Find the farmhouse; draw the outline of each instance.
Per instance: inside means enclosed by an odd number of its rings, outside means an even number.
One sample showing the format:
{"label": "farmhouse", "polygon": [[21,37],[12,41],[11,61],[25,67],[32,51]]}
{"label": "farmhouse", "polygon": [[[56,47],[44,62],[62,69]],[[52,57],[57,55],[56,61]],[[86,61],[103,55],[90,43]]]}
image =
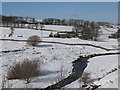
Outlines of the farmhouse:
{"label": "farmhouse", "polygon": [[58,33],[54,35],[54,37],[65,38],[70,38],[75,37],[75,33],[72,31],[67,32],[69,31],[63,32],[65,31],[61,32],[56,32]]}

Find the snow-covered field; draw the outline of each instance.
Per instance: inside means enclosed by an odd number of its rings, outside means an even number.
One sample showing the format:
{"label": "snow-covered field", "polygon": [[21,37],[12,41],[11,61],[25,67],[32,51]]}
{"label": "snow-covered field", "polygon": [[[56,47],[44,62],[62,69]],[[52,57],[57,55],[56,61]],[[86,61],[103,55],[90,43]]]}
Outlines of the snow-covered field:
{"label": "snow-covered field", "polygon": [[[0,27],[0,32],[3,32],[1,33],[0,34],[0,39],[7,39],[22,40],[27,40],[27,38],[33,35],[37,35],[41,37],[42,37],[42,41],[58,42],[66,43],[75,44],[91,44],[104,47],[106,48],[113,49],[118,48],[118,43],[116,39],[109,39],[106,41],[100,42],[100,41],[98,42],[97,40],[97,42],[85,40],[82,40],[78,38],[69,38],[71,39],[67,38],[60,38],[62,39],[58,38],[46,38],[44,37],[48,37],[51,32],[52,31],[42,31],[42,34],[40,30],[25,29],[19,29],[15,28],[14,33],[12,37],[8,37],[9,33],[11,32],[10,29],[11,28],[4,28]],[[61,26],[56,27],[58,26],[53,26],[53,28],[58,27],[55,29],[59,31],[59,27],[60,27],[61,30]],[[65,30],[69,30],[69,27],[68,26],[64,26],[62,27],[66,27]],[[50,27],[51,28],[52,28],[51,24]],[[116,33],[116,29],[114,29],[115,31]],[[104,31],[106,31],[105,29]],[[47,27],[48,29],[48,26]]]}
{"label": "snow-covered field", "polygon": [[103,35],[104,34],[108,34],[106,35],[112,34],[116,32],[117,32],[118,29],[116,28],[117,29],[109,28],[102,28],[101,30]]}
{"label": "snow-covered field", "polygon": [[61,31],[72,31],[73,26],[67,26],[55,25],[44,25],[46,26],[42,29],[54,30]]}
{"label": "snow-covered field", "polygon": [[[116,69],[115,68],[119,69],[118,68],[118,55],[110,55],[108,56],[103,56],[95,57],[91,59],[89,59],[89,63],[87,68],[86,68],[84,72],[89,72],[90,74],[90,80],[89,84],[102,85],[98,88],[118,88],[118,70],[114,71],[113,71],[112,73],[112,70]],[[68,88],[79,88],[80,86],[80,84],[78,80],[74,81],[76,82],[70,83],[72,84],[65,86]],[[103,78],[99,80],[98,79],[98,78]],[[111,72],[111,73],[108,72]]]}
{"label": "snow-covered field", "polygon": [[[22,42],[12,42],[8,41],[10,42],[4,42],[5,46],[3,46],[4,50],[12,50],[16,49],[17,50],[21,49],[23,51],[15,52],[6,53],[1,54],[2,62],[2,70],[7,72],[8,68],[13,64],[11,63],[17,62],[21,62],[25,59],[29,59],[40,58],[44,64],[43,65],[44,70],[47,71],[48,75],[46,74],[45,76],[39,77],[38,78],[39,80],[35,79],[35,80],[33,80],[34,87],[38,87],[38,88],[42,87],[46,87],[48,85],[55,83],[57,78],[57,74],[58,74],[62,65],[64,66],[65,77],[66,77],[71,73],[72,67],[72,61],[76,60],[80,55],[80,54],[84,54],[84,55],[93,53],[104,52],[104,50],[94,48],[86,46],[68,46],[64,45],[48,44],[43,43],[33,49],[33,47],[26,46],[26,43]],[[19,87],[19,83],[18,82],[18,86],[14,85],[13,87]],[[48,80],[48,78],[52,78],[52,80]],[[37,80],[37,83],[35,85],[36,80]],[[14,47],[12,46],[13,44],[14,46]],[[24,48],[25,50],[25,51],[23,50]],[[44,84],[47,83],[49,84]]]}
{"label": "snow-covered field", "polygon": [[[51,32],[52,31],[54,34],[56,30],[57,31],[72,31],[73,26],[72,28],[72,26],[67,26],[53,25],[55,26],[51,25],[44,25],[46,26],[42,29],[48,29],[46,30],[41,30],[43,31],[39,30],[35,30],[37,31],[30,29],[24,29],[26,28],[22,29],[19,29],[15,28],[13,37],[17,37],[22,36],[24,37],[24,39],[29,37],[33,35],[37,35],[41,37],[41,33],[42,35],[42,37],[48,37]],[[4,28],[0,27],[0,33],[1,31],[0,36],[4,36],[7,35],[5,36],[9,35],[10,31],[11,33],[9,26],[8,28]],[[48,30],[52,30],[50,31],[46,31]]]}
{"label": "snow-covered field", "polygon": [[[64,77],[62,78],[66,78],[72,71],[72,61],[74,61],[81,55],[87,55],[97,53],[105,53],[109,51],[107,51],[102,49],[89,46],[75,45],[67,45],[51,43],[41,43],[36,47],[31,47],[26,44],[26,42],[8,41],[6,41],[0,40],[1,49],[0,52],[0,59],[1,57],[0,64],[0,81],[2,81],[2,77],[6,74],[10,66],[15,62],[21,62],[26,59],[32,60],[33,59],[38,58],[43,62],[42,67],[43,71],[43,75],[35,78],[29,84],[25,84],[25,81],[21,80],[9,80],[8,84],[11,84],[12,89],[13,88],[23,88],[27,87],[36,88],[44,88],[57,82],[58,82],[57,78],[59,77],[60,72],[60,68],[63,67]],[[96,57],[89,59],[89,63],[85,71],[87,71],[91,73],[91,77],[93,80],[103,76],[104,75],[112,69],[116,68],[118,64],[118,55],[112,55],[108,56],[102,56]],[[42,31],[42,41],[57,42],[67,43],[72,44],[90,44],[107,48],[108,49],[117,49],[118,47],[118,43],[116,39],[109,39],[108,41],[104,42],[99,42],[84,40],[82,40],[78,38],[47,38],[51,32],[52,31]],[[10,30],[9,28],[1,27],[0,28],[0,39],[7,39],[22,40],[26,40],[29,36],[36,35],[40,36],[41,38],[41,31],[37,30],[23,29],[19,29],[15,28],[14,32],[12,37],[8,37]],[[99,81],[94,81],[95,84],[99,84],[102,85],[101,87],[107,86],[104,88],[114,87],[118,88],[118,76],[117,71],[115,72],[110,74],[103,78]],[[44,29],[63,30],[67,30],[65,31],[71,30],[72,27],[64,26],[55,26],[49,25],[44,27],[46,28]],[[78,82],[77,84],[78,80],[65,87],[69,87],[74,88],[79,87]],[[20,50],[21,51],[15,52],[2,53],[2,51],[10,51],[8,50],[12,51],[16,50]],[[110,80],[114,83],[109,82]],[[117,52],[115,51],[110,51],[113,52]],[[0,86],[1,88],[1,83]]]}

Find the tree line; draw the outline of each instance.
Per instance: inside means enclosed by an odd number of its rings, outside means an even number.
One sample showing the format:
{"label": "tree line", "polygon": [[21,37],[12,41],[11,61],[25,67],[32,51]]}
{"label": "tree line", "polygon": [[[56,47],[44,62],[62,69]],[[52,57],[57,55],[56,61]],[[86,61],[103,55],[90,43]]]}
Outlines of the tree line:
{"label": "tree line", "polygon": [[41,26],[38,24],[45,25],[62,25],[69,26],[73,26],[72,32],[73,32],[76,34],[74,35],[83,39],[92,40],[97,40],[97,36],[98,38],[100,34],[100,26],[105,26],[105,25],[110,23],[106,22],[93,22],[80,19],[65,19],[49,18],[43,19],[42,21],[38,21],[34,18],[30,17],[26,17],[10,16],[6,16],[2,15],[2,25],[6,27],[10,26],[22,28],[23,26],[24,28],[26,23],[27,24],[31,27],[27,27],[30,28],[36,27],[34,28],[39,29],[37,28]]}
{"label": "tree line", "polygon": [[6,16],[2,15],[2,25],[6,27],[11,26],[17,27],[21,27],[21,29],[24,25],[25,27],[25,24],[35,23],[35,21],[36,23],[35,18],[29,17],[25,17],[11,16]]}
{"label": "tree line", "polygon": [[[90,21],[86,20],[78,19],[64,19],[50,18],[45,18],[47,19],[43,19],[42,22],[43,24],[48,25],[62,25],[73,26],[77,26],[85,24],[83,23],[89,24]],[[107,24],[111,24],[108,22],[97,22],[95,23],[101,26],[105,26]]]}

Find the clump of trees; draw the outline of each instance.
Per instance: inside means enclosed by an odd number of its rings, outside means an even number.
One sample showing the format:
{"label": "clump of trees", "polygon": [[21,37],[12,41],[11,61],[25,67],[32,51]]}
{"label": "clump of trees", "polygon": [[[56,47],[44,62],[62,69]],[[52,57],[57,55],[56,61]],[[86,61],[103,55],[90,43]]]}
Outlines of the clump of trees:
{"label": "clump of trees", "polygon": [[35,20],[35,18],[30,17],[26,17],[12,16],[7,16],[1,15],[2,19],[2,25],[6,27],[12,26],[16,27],[21,28],[25,26],[25,24],[33,23],[37,22]]}
{"label": "clump of trees", "polygon": [[68,19],[64,19],[60,20],[62,19],[52,18],[45,18],[47,19],[43,19],[42,22],[43,24],[50,25],[61,25],[74,26],[81,24],[85,21],[84,20],[74,19],[70,19],[66,20]]}
{"label": "clump of trees", "polygon": [[[109,23],[107,22],[93,22],[77,19],[65,19],[49,18],[43,19],[41,23],[40,21],[39,23],[34,19],[36,18],[24,17],[8,16],[2,16],[2,19],[3,23],[2,21],[3,26],[12,26],[17,27],[15,26],[20,27],[25,26],[25,24],[29,24],[30,28],[34,28],[32,24],[35,24],[36,29],[38,29],[39,26],[40,30],[42,30],[45,26],[43,25],[61,25],[70,26],[74,26],[73,32],[74,31],[76,37],[79,37],[80,36],[80,38],[90,40],[97,40],[97,38],[99,35],[99,31],[100,27],[99,26],[101,25],[103,26]],[[52,36],[52,34],[49,35]],[[39,24],[40,22],[40,26]],[[79,35],[81,34],[81,36]],[[33,46],[35,46],[34,44]]]}
{"label": "clump of trees", "polygon": [[37,46],[41,40],[39,36],[35,35],[31,36],[27,39],[27,44],[31,46]]}
{"label": "clump of trees", "polygon": [[85,21],[83,24],[74,26],[73,32],[74,30],[75,34],[75,35],[82,39],[89,40],[97,40],[97,36],[98,38],[100,34],[99,29],[100,29],[99,25],[98,25],[94,22]]}
{"label": "clump of trees", "polygon": [[[102,25],[104,25],[104,23],[100,22],[96,23],[98,22],[93,22],[87,21],[76,19],[71,19],[65,20],[67,19],[62,20],[54,18],[46,18],[48,19],[44,19],[42,22],[43,24],[54,25],[62,25],[73,26],[74,27],[72,31],[75,35],[75,37],[80,37],[81,39],[92,40],[97,40],[97,36],[98,38],[100,34],[99,29],[100,29],[99,24]],[[52,37],[52,33],[51,32],[50,37]]]}
{"label": "clump of trees", "polygon": [[38,76],[39,74],[40,76],[40,72],[41,68],[40,65],[43,63],[41,63],[37,60],[30,60],[32,61],[25,59],[27,60],[22,61],[24,62],[18,63],[13,64],[13,67],[12,65],[7,74],[7,78],[8,80],[17,79],[25,80],[27,82],[25,83],[30,83],[32,78],[34,78]]}

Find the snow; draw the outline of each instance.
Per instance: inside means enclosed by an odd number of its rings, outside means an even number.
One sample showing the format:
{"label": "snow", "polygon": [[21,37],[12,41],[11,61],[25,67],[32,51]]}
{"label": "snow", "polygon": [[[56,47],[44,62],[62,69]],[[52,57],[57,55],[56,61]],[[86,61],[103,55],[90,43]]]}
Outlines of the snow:
{"label": "snow", "polygon": [[[33,35],[37,35],[41,37],[48,37],[52,30],[53,34],[59,31],[72,31],[72,26],[66,26],[52,25],[44,25],[46,26],[42,29],[48,29],[46,30],[37,30],[29,29],[21,28],[23,29],[17,28],[14,29],[14,33],[13,37],[16,37],[14,38],[21,36],[22,36],[22,39],[24,36],[24,40],[25,39]],[[8,36],[11,31],[9,27],[7,28],[3,27],[5,28],[1,27],[0,26],[0,30],[1,34],[0,32],[0,37],[7,37],[5,36],[9,37]],[[50,31],[47,31],[48,30]]]}
{"label": "snow", "polygon": [[[22,39],[24,37],[26,39],[31,36],[33,35],[37,35],[41,37],[41,31],[39,30],[26,29],[22,28],[24,29],[15,28],[14,32],[13,37],[17,38],[18,36],[22,36]],[[1,36],[8,36],[11,31],[10,32],[10,28],[4,28],[0,27],[0,30],[2,30],[2,33],[0,33]],[[52,32],[50,31],[42,31],[42,35],[45,37],[50,35],[49,34]]]}
{"label": "snow", "polygon": [[95,82],[95,84],[97,84],[102,85],[98,88],[109,88],[107,87],[112,88],[118,88],[118,71],[113,72],[112,74],[108,75],[102,79],[98,82]]}
{"label": "snow", "polygon": [[[109,72],[113,69],[118,67],[118,55],[109,55],[107,56],[100,56],[89,59],[89,63],[87,67],[84,72],[89,72],[90,74],[90,78],[92,79],[89,79],[93,81],[92,82],[88,84],[102,85],[98,88],[118,88],[118,70],[109,74],[106,74]],[[80,85],[78,80],[76,80],[76,81],[66,86],[68,88],[72,88],[70,87],[74,88],[77,87],[75,88],[79,88]],[[98,78],[100,78],[103,77],[102,79],[98,81]]]}
{"label": "snow", "polygon": [[[33,87],[37,87],[38,88],[43,87],[43,88],[56,82],[56,77],[57,79],[60,69],[60,68],[63,64],[64,68],[65,76],[64,78],[68,76],[71,72],[72,68],[72,61],[76,60],[80,54],[80,53],[87,54],[89,51],[88,52],[86,51],[91,49],[93,52],[93,53],[97,52],[104,51],[104,50],[87,47],[79,46],[69,46],[63,45],[49,44],[41,43],[37,48],[36,46],[34,50],[32,47],[26,46],[26,43],[24,42],[13,42],[7,41],[3,43],[5,43],[5,46],[2,48],[6,48],[4,49],[6,50],[23,49],[21,48],[27,49],[24,51],[14,52],[6,53],[2,54],[1,59],[2,57],[2,64],[1,69],[6,72],[3,73],[3,75],[6,74],[6,73],[8,69],[12,64],[14,62],[21,62],[25,59],[27,58],[28,59],[40,58],[40,60],[42,60],[44,64],[43,65],[43,70],[45,70],[48,75],[47,74],[44,76],[35,78],[31,83]],[[16,85],[13,86],[14,88],[17,87],[21,87],[25,85],[23,85],[19,86],[20,85],[16,82]],[[48,79],[49,77],[51,80],[50,82]],[[43,83],[47,83],[45,84],[43,86]],[[14,45],[14,47],[11,46]],[[37,53],[39,54],[36,54]],[[18,84],[18,86],[17,85]]]}
{"label": "snow", "polygon": [[73,26],[67,26],[55,25],[44,25],[46,26],[42,29],[54,30],[59,31],[72,31]]}
{"label": "snow", "polygon": [[[99,81],[99,82],[101,86],[100,88],[107,88],[105,87],[114,88],[118,88],[118,70],[108,75],[106,74],[109,72],[113,69],[116,68],[118,68],[118,55],[111,55],[107,56],[102,56],[93,58],[89,60],[90,62],[86,70],[84,71],[88,71],[91,72],[91,78],[95,79],[101,77],[105,75],[106,76]],[[95,82],[94,82],[94,83],[98,84]],[[95,69],[92,69],[93,68]]]}
{"label": "snow", "polygon": [[[113,49],[114,48],[115,49],[115,48],[118,48],[118,41],[116,39],[108,39],[107,41],[104,41],[102,42],[102,41],[97,41],[97,42],[94,42],[94,41],[82,40],[78,38],[45,38],[49,36],[49,34],[51,33],[51,31],[46,31],[44,30],[44,31],[42,31],[42,34],[40,30],[32,30],[32,29],[18,29],[18,28],[15,28],[14,33],[12,37],[8,37],[8,36],[11,31],[10,31],[10,28],[3,28],[3,27],[0,27],[0,31],[3,32],[0,34],[0,39],[14,39],[14,40],[27,40],[28,37],[32,36],[32,35],[37,35],[43,38],[42,39],[43,41],[51,41],[51,42],[62,42],[62,43],[70,43],[70,44],[92,44],[93,45],[101,46],[106,48]],[[61,27],[64,27],[65,28],[64,30],[67,30],[68,29],[68,26],[56,26],[56,25],[47,25],[47,26],[50,26],[50,28],[57,28],[59,30],[61,29]],[[19,37],[19,36],[22,36],[22,37]],[[67,27],[66,29],[65,27]],[[106,30],[104,29],[104,31]],[[45,26],[46,27],[46,26]],[[71,27],[70,27],[71,28]],[[2,31],[1,30],[2,30]],[[55,33],[55,32],[54,33]]]}
{"label": "snow", "polygon": [[101,30],[103,35],[109,35],[114,33],[118,31],[118,29],[114,28],[101,28],[103,29],[99,29]]}
{"label": "snow", "polygon": [[[99,46],[110,49],[117,49],[118,47],[118,41],[115,39],[109,39],[109,41],[105,42],[98,42],[100,41],[97,42],[85,40],[82,40],[78,38],[70,38],[72,39],[66,38],[43,38],[41,39],[42,41],[55,42],[67,43],[72,44],[89,44],[97,46]],[[0,39],[6,39],[10,40],[8,39],[19,40],[27,40],[27,37],[26,39],[18,37],[0,37]]]}
{"label": "snow", "polygon": [[[96,73],[90,76],[95,78],[103,76],[105,73],[106,75],[106,71],[107,72],[114,68],[118,66],[118,55],[110,55],[108,56],[103,56],[95,57],[89,60],[90,62],[88,66],[86,71],[93,72],[98,72],[99,71],[103,73]],[[93,68],[95,69],[90,69]]]}
{"label": "snow", "polygon": [[[9,80],[9,83],[12,84],[11,88],[23,88],[27,87],[34,88],[44,88],[57,82],[58,82],[58,78],[60,73],[60,68],[63,67],[64,77],[62,78],[66,78],[72,71],[72,62],[76,60],[80,55],[88,55],[92,54],[114,52],[118,52],[117,50],[109,51],[104,50],[99,48],[89,46],[79,45],[68,45],[53,43],[41,43],[36,47],[31,47],[26,44],[26,42],[21,41],[23,40],[27,40],[27,38],[33,35],[37,35],[41,37],[42,37],[42,41],[55,42],[67,43],[72,44],[90,44],[103,47],[109,49],[117,49],[118,47],[118,43],[116,39],[109,39],[105,42],[95,41],[82,40],[78,38],[48,38],[48,37],[51,32],[52,31],[43,30],[42,32],[39,30],[25,29],[15,28],[14,32],[12,37],[8,37],[10,31],[11,33],[10,28],[0,27],[0,39],[6,39],[10,40],[11,39],[18,40],[21,42],[13,41],[6,41],[0,40],[0,49],[1,47],[0,54],[0,81],[2,81],[2,78],[4,74],[5,76],[7,72],[12,63],[17,62],[21,62],[26,59],[27,59],[31,60],[35,58],[39,58],[43,62],[42,67],[43,73],[44,75],[34,78],[29,84],[25,84],[25,81],[21,80]],[[118,55],[110,55],[108,56],[102,56],[96,57],[89,59],[89,64],[85,71],[87,71],[91,73],[91,78],[94,79],[101,77],[111,70],[118,66]],[[99,84],[106,88],[111,86],[112,87],[118,87],[117,84],[117,79],[118,81],[117,75],[117,71],[116,71],[112,73],[103,78],[99,81],[94,81],[95,84]],[[69,26],[49,25],[45,25],[45,29],[49,29],[54,31],[52,32],[57,33],[53,30],[61,31],[71,31],[73,27]],[[65,87],[74,88],[80,87],[77,79],[76,81]],[[16,50],[20,50],[22,51],[14,52],[2,53],[2,51],[13,51]],[[110,80],[115,83],[113,83],[109,82]],[[112,28],[108,30],[112,31]]]}

